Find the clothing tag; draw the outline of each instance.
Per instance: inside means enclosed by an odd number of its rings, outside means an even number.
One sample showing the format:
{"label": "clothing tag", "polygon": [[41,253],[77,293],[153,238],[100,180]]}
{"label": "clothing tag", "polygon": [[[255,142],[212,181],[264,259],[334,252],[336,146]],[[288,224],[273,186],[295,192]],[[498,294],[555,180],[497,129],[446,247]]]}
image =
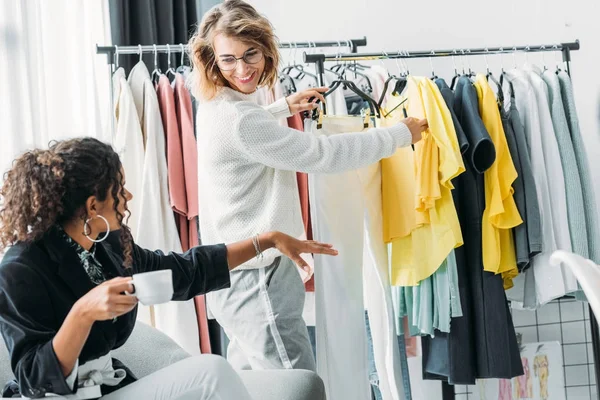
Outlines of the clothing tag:
{"label": "clothing tag", "polygon": [[317,129],[321,129],[322,128],[323,118],[323,112],[321,108],[320,109],[319,107],[318,112]]}
{"label": "clothing tag", "polygon": [[369,110],[365,110],[367,111],[361,111],[361,115],[363,112],[364,114],[363,128],[368,128],[369,126],[370,114]]}

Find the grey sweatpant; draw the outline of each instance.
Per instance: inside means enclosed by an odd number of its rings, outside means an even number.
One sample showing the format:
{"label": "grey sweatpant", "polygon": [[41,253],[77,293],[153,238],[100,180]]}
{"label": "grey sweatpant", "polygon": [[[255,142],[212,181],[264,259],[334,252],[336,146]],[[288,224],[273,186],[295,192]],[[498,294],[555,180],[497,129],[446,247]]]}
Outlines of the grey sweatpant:
{"label": "grey sweatpant", "polygon": [[302,315],[305,298],[305,288],[295,265],[288,257],[278,257],[271,265],[259,269],[231,271],[231,288],[207,294],[207,302],[210,312],[224,329],[230,341],[228,349],[228,361],[237,369],[303,369],[315,371],[316,367],[306,325]]}
{"label": "grey sweatpant", "polygon": [[185,359],[153,373],[114,392],[101,398],[101,400],[129,400],[133,399],[154,400],[252,400],[250,395],[239,376],[224,358],[213,355],[201,355]]}

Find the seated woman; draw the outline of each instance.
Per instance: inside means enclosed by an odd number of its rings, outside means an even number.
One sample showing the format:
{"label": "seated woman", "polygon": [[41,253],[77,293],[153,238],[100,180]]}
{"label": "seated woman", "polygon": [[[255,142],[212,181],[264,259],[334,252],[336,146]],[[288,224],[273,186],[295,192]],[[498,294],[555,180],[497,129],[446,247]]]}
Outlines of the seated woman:
{"label": "seated woman", "polygon": [[22,396],[32,398],[43,397],[47,394],[71,395],[67,398],[143,399],[251,399],[238,376],[224,359],[210,354],[189,358],[137,381],[118,360],[111,359],[110,352],[124,344],[133,330],[137,312],[137,298],[124,293],[134,293],[131,274],[167,269],[172,271],[174,291],[173,300],[187,300],[197,295],[228,287],[230,283],[230,271],[273,246],[302,266],[301,253],[337,254],[330,245],[297,240],[279,232],[264,233],[251,239],[227,245],[197,246],[183,254],[165,254],[140,248],[133,241],[125,222],[127,203],[133,196],[125,188],[125,178],[118,155],[110,146],[92,138],[79,138],[55,143],[47,150],[32,150],[20,156],[6,174],[0,197],[0,253],[7,250],[0,265],[0,330],[10,353],[11,363]]}

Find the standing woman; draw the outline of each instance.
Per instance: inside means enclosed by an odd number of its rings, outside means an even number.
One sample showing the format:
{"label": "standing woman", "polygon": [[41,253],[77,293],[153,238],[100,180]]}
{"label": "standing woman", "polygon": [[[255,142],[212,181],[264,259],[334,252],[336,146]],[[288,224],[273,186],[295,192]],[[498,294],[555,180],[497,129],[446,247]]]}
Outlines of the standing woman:
{"label": "standing woman", "polygon": [[[421,134],[427,127],[427,121],[409,118],[396,126],[372,129],[365,132],[320,137],[279,126],[277,119],[317,107],[308,100],[314,97],[324,101],[322,94],[327,88],[312,89],[294,94],[265,108],[257,104],[256,91],[259,86],[272,86],[277,80],[279,57],[277,42],[271,24],[250,5],[240,0],[226,0],[206,13],[190,44],[193,63],[192,88],[200,102],[197,117],[200,223],[203,241],[208,244],[236,240],[269,230],[279,230],[300,238],[303,230],[295,171],[314,173],[332,173],[364,167],[392,155],[397,149],[420,140]],[[298,257],[291,259],[272,249],[231,273],[231,288],[211,293],[206,297],[209,311],[223,327],[230,340],[228,359],[236,368],[245,369],[293,368],[315,370],[315,362],[302,314],[305,295],[303,282],[292,264],[308,269],[307,264]]]}

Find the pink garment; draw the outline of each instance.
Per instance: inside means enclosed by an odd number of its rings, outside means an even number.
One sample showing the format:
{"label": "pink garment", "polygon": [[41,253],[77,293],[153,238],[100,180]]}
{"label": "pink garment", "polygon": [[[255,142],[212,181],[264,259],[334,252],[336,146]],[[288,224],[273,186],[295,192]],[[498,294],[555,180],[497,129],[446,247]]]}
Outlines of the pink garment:
{"label": "pink garment", "polygon": [[[193,111],[190,93],[185,86],[184,78],[177,73],[174,83],[174,95],[176,114],[179,130],[180,148],[182,157],[184,178],[184,189],[187,207],[186,214],[180,216],[185,220],[186,232],[180,231],[181,237],[186,236],[188,247],[184,251],[199,244],[197,223],[198,209],[198,195],[197,146],[194,134]],[[208,354],[212,352],[207,317],[205,295],[194,297],[199,331],[201,353]]]}
{"label": "pink garment", "polygon": [[420,349],[419,342],[420,338],[411,336],[409,332],[410,332],[408,324],[408,318],[404,316],[403,321],[403,326],[405,342],[405,346],[408,358],[420,356],[419,347]]}
{"label": "pink garment", "polygon": [[522,357],[522,363],[524,374],[516,378],[517,395],[519,399],[529,399],[533,397],[532,383],[531,378],[531,374],[529,368],[529,362],[527,357]]}
{"label": "pink garment", "polygon": [[190,247],[189,238],[189,231],[187,218],[188,206],[187,202],[181,138],[175,103],[174,94],[170,81],[166,75],[161,75],[157,87],[157,91],[165,136],[168,176],[169,195],[172,208],[176,214],[176,220],[183,251],[187,251]]}
{"label": "pink garment", "polygon": [[185,85],[184,77],[177,73],[175,80],[175,88],[174,92],[176,104],[177,117],[180,129],[183,158],[183,163],[185,179],[185,190],[187,202],[187,218],[189,222],[189,238],[190,248],[199,244],[198,233],[196,218],[198,215],[198,159],[196,140],[194,135],[193,112],[192,103],[190,94]]}
{"label": "pink garment", "polygon": [[512,393],[512,389],[511,380],[505,379],[500,379],[499,382],[499,395],[498,400],[513,400]]}

